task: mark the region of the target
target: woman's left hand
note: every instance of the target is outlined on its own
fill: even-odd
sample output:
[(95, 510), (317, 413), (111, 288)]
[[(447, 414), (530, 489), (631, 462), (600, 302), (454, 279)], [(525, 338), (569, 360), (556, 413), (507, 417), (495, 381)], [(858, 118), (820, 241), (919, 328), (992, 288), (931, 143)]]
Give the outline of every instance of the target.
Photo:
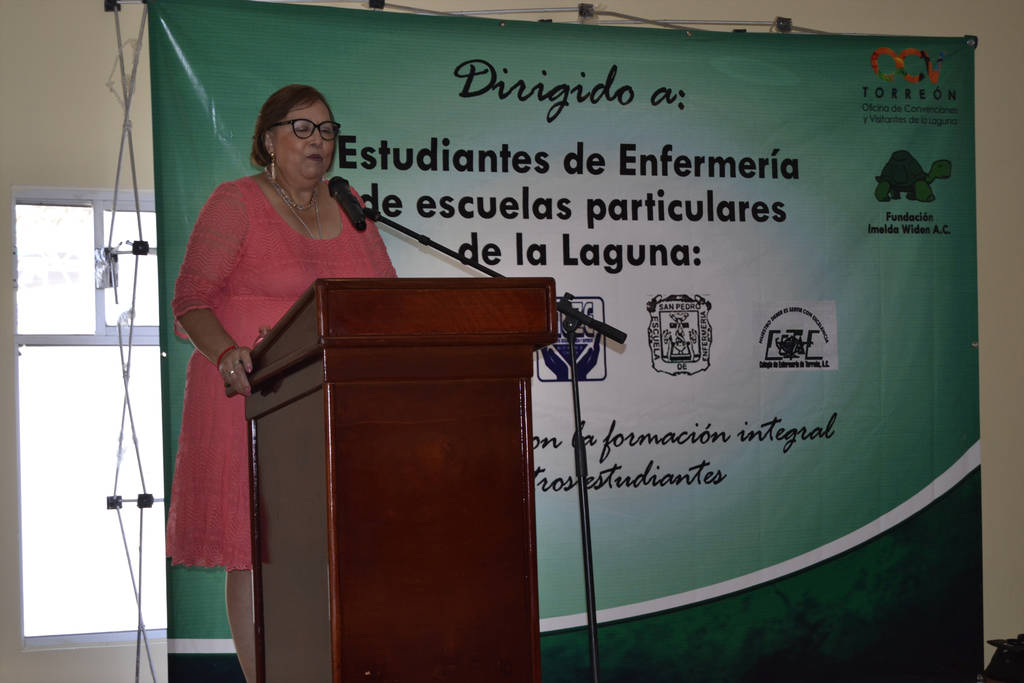
[(218, 369), (224, 381), (226, 395), (230, 396), (238, 394), (248, 397), (251, 393), (251, 387), (247, 376), (253, 369), (251, 350), (247, 347), (236, 347), (224, 353), (218, 365)]

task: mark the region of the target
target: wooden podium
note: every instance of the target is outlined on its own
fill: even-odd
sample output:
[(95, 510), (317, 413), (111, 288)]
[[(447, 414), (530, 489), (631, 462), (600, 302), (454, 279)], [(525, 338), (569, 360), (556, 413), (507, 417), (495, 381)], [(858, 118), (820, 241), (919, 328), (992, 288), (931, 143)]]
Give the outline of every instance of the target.
[(253, 394), (245, 400), (252, 431), (253, 540), (257, 661), (261, 683), (386, 682), (540, 683), (530, 385), (534, 349), (555, 341), (557, 317), (553, 279), (463, 279), (319, 280), (302, 296), (254, 352)]

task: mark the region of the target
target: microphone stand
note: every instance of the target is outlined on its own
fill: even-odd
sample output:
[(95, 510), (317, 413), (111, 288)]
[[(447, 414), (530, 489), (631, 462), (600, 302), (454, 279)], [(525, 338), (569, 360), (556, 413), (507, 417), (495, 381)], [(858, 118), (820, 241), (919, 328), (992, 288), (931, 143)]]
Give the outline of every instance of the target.
[[(565, 293), (555, 306), (562, 315), (562, 329), (569, 343), (570, 359), (570, 371), (574, 424), (574, 444), (576, 479), (578, 483), (578, 496), (581, 530), (590, 665), (593, 683), (600, 683), (600, 674), (593, 559), (587, 486), (588, 477), (587, 470), (586, 450), (583, 436), (577, 370), (576, 338), (580, 328), (586, 326), (614, 341), (624, 344), (627, 334), (572, 307), (573, 294)], [(491, 277), (502, 278), (501, 274), (473, 260), (438, 243), (429, 237), (383, 216), (375, 208), (363, 207), (365, 216), (376, 223), (381, 223), (427, 246)]]
[(503, 278), (503, 275), (473, 260), (438, 243), (426, 235), (415, 231), (385, 217), (377, 210), (367, 207), (363, 208), (366, 217), (376, 223), (382, 223), (416, 240), (427, 247), (444, 254), (491, 277)]
[(573, 439), (582, 543), (587, 622), (591, 672), (593, 683), (600, 683), (600, 661), (598, 643), (596, 606), (588, 492), (587, 493), (588, 475), (586, 447), (582, 432), (582, 424), (577, 371), (577, 358), (576, 339), (578, 331), (584, 325), (613, 340), (622, 343), (626, 340), (626, 333), (584, 314), (571, 305), (573, 295), (567, 292), (558, 302), (557, 308), (562, 314), (562, 329), (568, 341), (570, 357), (570, 370), (574, 423), (574, 435)]

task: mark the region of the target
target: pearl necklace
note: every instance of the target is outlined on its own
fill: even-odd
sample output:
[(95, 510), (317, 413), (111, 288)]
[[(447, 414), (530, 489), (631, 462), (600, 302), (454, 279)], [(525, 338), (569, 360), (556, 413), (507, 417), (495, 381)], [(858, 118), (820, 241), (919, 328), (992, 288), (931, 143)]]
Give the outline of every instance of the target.
[[(318, 207), (317, 196), (317, 192), (318, 186), (314, 187), (313, 193), (310, 202), (303, 206), (299, 206), (288, 194), (283, 188), (279, 186), (273, 178), (272, 179), (267, 172), (267, 178), (287, 207), (304, 228), (311, 239), (323, 239)], [(317, 231), (316, 237), (297, 211), (308, 210), (312, 206), (314, 210), (315, 220)]]

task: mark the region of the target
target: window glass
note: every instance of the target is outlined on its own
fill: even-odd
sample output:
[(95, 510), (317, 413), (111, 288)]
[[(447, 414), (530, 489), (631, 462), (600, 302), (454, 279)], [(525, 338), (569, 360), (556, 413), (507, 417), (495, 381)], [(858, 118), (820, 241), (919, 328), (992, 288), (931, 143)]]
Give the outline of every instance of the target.
[(17, 267), (17, 333), (22, 334), (95, 334), (94, 219), (92, 208), (79, 206), (52, 206), (33, 204), (17, 204), (15, 219)]
[[(46, 347), (19, 347), (18, 377), (22, 528), (24, 627), (26, 636), (136, 630), (137, 616), (128, 562), (116, 512), (106, 508), (106, 498), (113, 493), (116, 476), (121, 496), (134, 499), (143, 490), (130, 430), (123, 444), (118, 445), (124, 393), (118, 346)], [(130, 386), (131, 406), (143, 459), (146, 490), (162, 498), (162, 431), (159, 384), (159, 349), (151, 345), (133, 349)], [(144, 513), (143, 570), (145, 619), (147, 628), (166, 628), (163, 526), (163, 505), (158, 503)], [(133, 565), (138, 569), (139, 509), (135, 503), (126, 502), (121, 512)]]

